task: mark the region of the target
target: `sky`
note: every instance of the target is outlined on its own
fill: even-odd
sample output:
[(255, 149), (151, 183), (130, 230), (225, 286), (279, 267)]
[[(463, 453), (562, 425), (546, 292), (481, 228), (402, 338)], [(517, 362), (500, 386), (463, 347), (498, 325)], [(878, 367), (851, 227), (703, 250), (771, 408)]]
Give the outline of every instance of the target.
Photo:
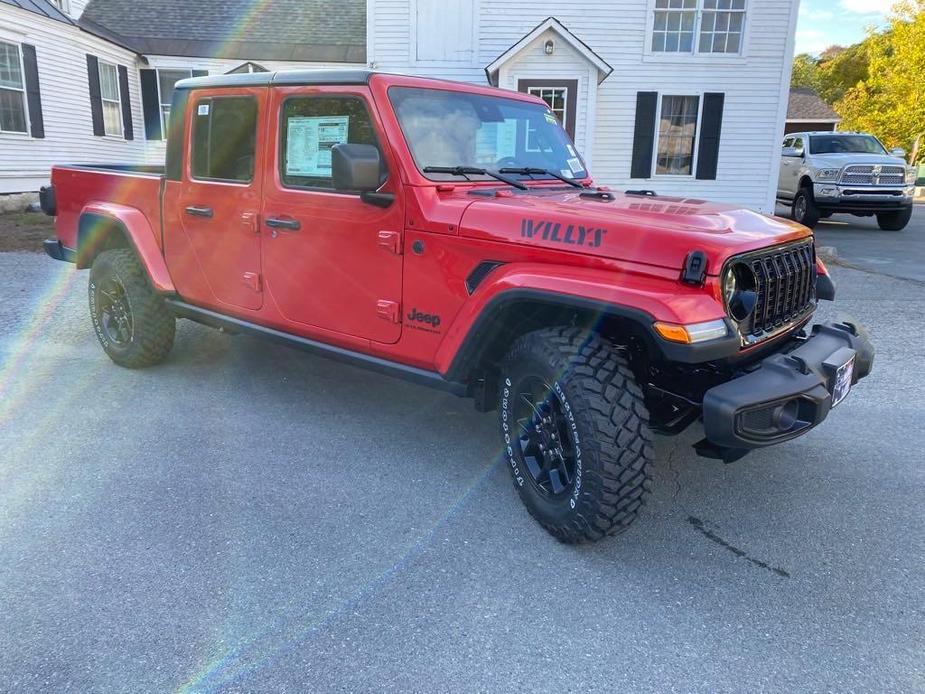
[(893, 0), (801, 0), (797, 28), (795, 54), (806, 53), (817, 54), (829, 46), (835, 44), (846, 46), (864, 39), (866, 27), (883, 25)]

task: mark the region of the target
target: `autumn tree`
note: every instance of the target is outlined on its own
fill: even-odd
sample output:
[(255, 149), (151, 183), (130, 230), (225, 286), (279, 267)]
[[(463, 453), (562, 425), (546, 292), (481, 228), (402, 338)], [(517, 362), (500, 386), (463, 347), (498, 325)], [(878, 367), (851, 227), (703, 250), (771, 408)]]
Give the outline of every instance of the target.
[(906, 0), (894, 6), (888, 29), (872, 34), (859, 45), (867, 64), (866, 76), (844, 92), (843, 96), (835, 103), (835, 109), (843, 119), (840, 128), (873, 132), (889, 147), (902, 147), (910, 149), (918, 136), (925, 131), (925, 0)]

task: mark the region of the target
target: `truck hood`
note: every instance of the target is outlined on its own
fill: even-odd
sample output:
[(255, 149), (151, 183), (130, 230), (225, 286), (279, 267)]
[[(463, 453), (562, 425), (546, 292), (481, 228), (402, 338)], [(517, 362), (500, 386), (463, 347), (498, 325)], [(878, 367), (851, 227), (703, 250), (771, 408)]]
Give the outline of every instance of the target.
[(875, 164), (906, 166), (905, 160), (897, 157), (887, 155), (856, 153), (834, 153), (830, 154), (816, 154), (810, 155), (811, 159), (811, 163), (817, 167), (836, 167), (840, 168), (849, 165), (877, 165)]
[(460, 235), (476, 238), (642, 263), (681, 270), (690, 251), (701, 250), (708, 256), (708, 274), (718, 274), (723, 262), (731, 255), (812, 236), (808, 228), (787, 220), (763, 215), (741, 207), (713, 203), (691, 198), (613, 194), (612, 199), (581, 195), (581, 191), (531, 189), (528, 193), (514, 193), (505, 189), (495, 192), (494, 197), (474, 202), (467, 207), (460, 222)]

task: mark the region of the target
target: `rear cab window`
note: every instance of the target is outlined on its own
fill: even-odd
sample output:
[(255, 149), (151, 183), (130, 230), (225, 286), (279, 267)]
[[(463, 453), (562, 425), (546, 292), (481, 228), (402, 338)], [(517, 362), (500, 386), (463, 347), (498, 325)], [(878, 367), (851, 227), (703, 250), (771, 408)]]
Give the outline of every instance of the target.
[(246, 184), (254, 180), (258, 118), (257, 99), (251, 96), (216, 96), (197, 99), (193, 102), (190, 156), (190, 172), (193, 179), (207, 181), (215, 181)]

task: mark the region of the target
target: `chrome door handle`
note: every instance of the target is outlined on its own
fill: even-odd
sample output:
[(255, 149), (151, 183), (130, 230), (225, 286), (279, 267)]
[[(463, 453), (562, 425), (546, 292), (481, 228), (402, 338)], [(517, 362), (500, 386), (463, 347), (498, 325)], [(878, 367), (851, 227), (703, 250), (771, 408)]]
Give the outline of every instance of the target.
[(301, 226), (298, 220), (290, 218), (267, 218), (265, 221), (266, 226), (272, 229), (277, 229), (291, 231), (299, 231)]
[(189, 206), (185, 208), (185, 212), (191, 216), (195, 216), (207, 218), (213, 218), (213, 212), (212, 208), (199, 206)]

